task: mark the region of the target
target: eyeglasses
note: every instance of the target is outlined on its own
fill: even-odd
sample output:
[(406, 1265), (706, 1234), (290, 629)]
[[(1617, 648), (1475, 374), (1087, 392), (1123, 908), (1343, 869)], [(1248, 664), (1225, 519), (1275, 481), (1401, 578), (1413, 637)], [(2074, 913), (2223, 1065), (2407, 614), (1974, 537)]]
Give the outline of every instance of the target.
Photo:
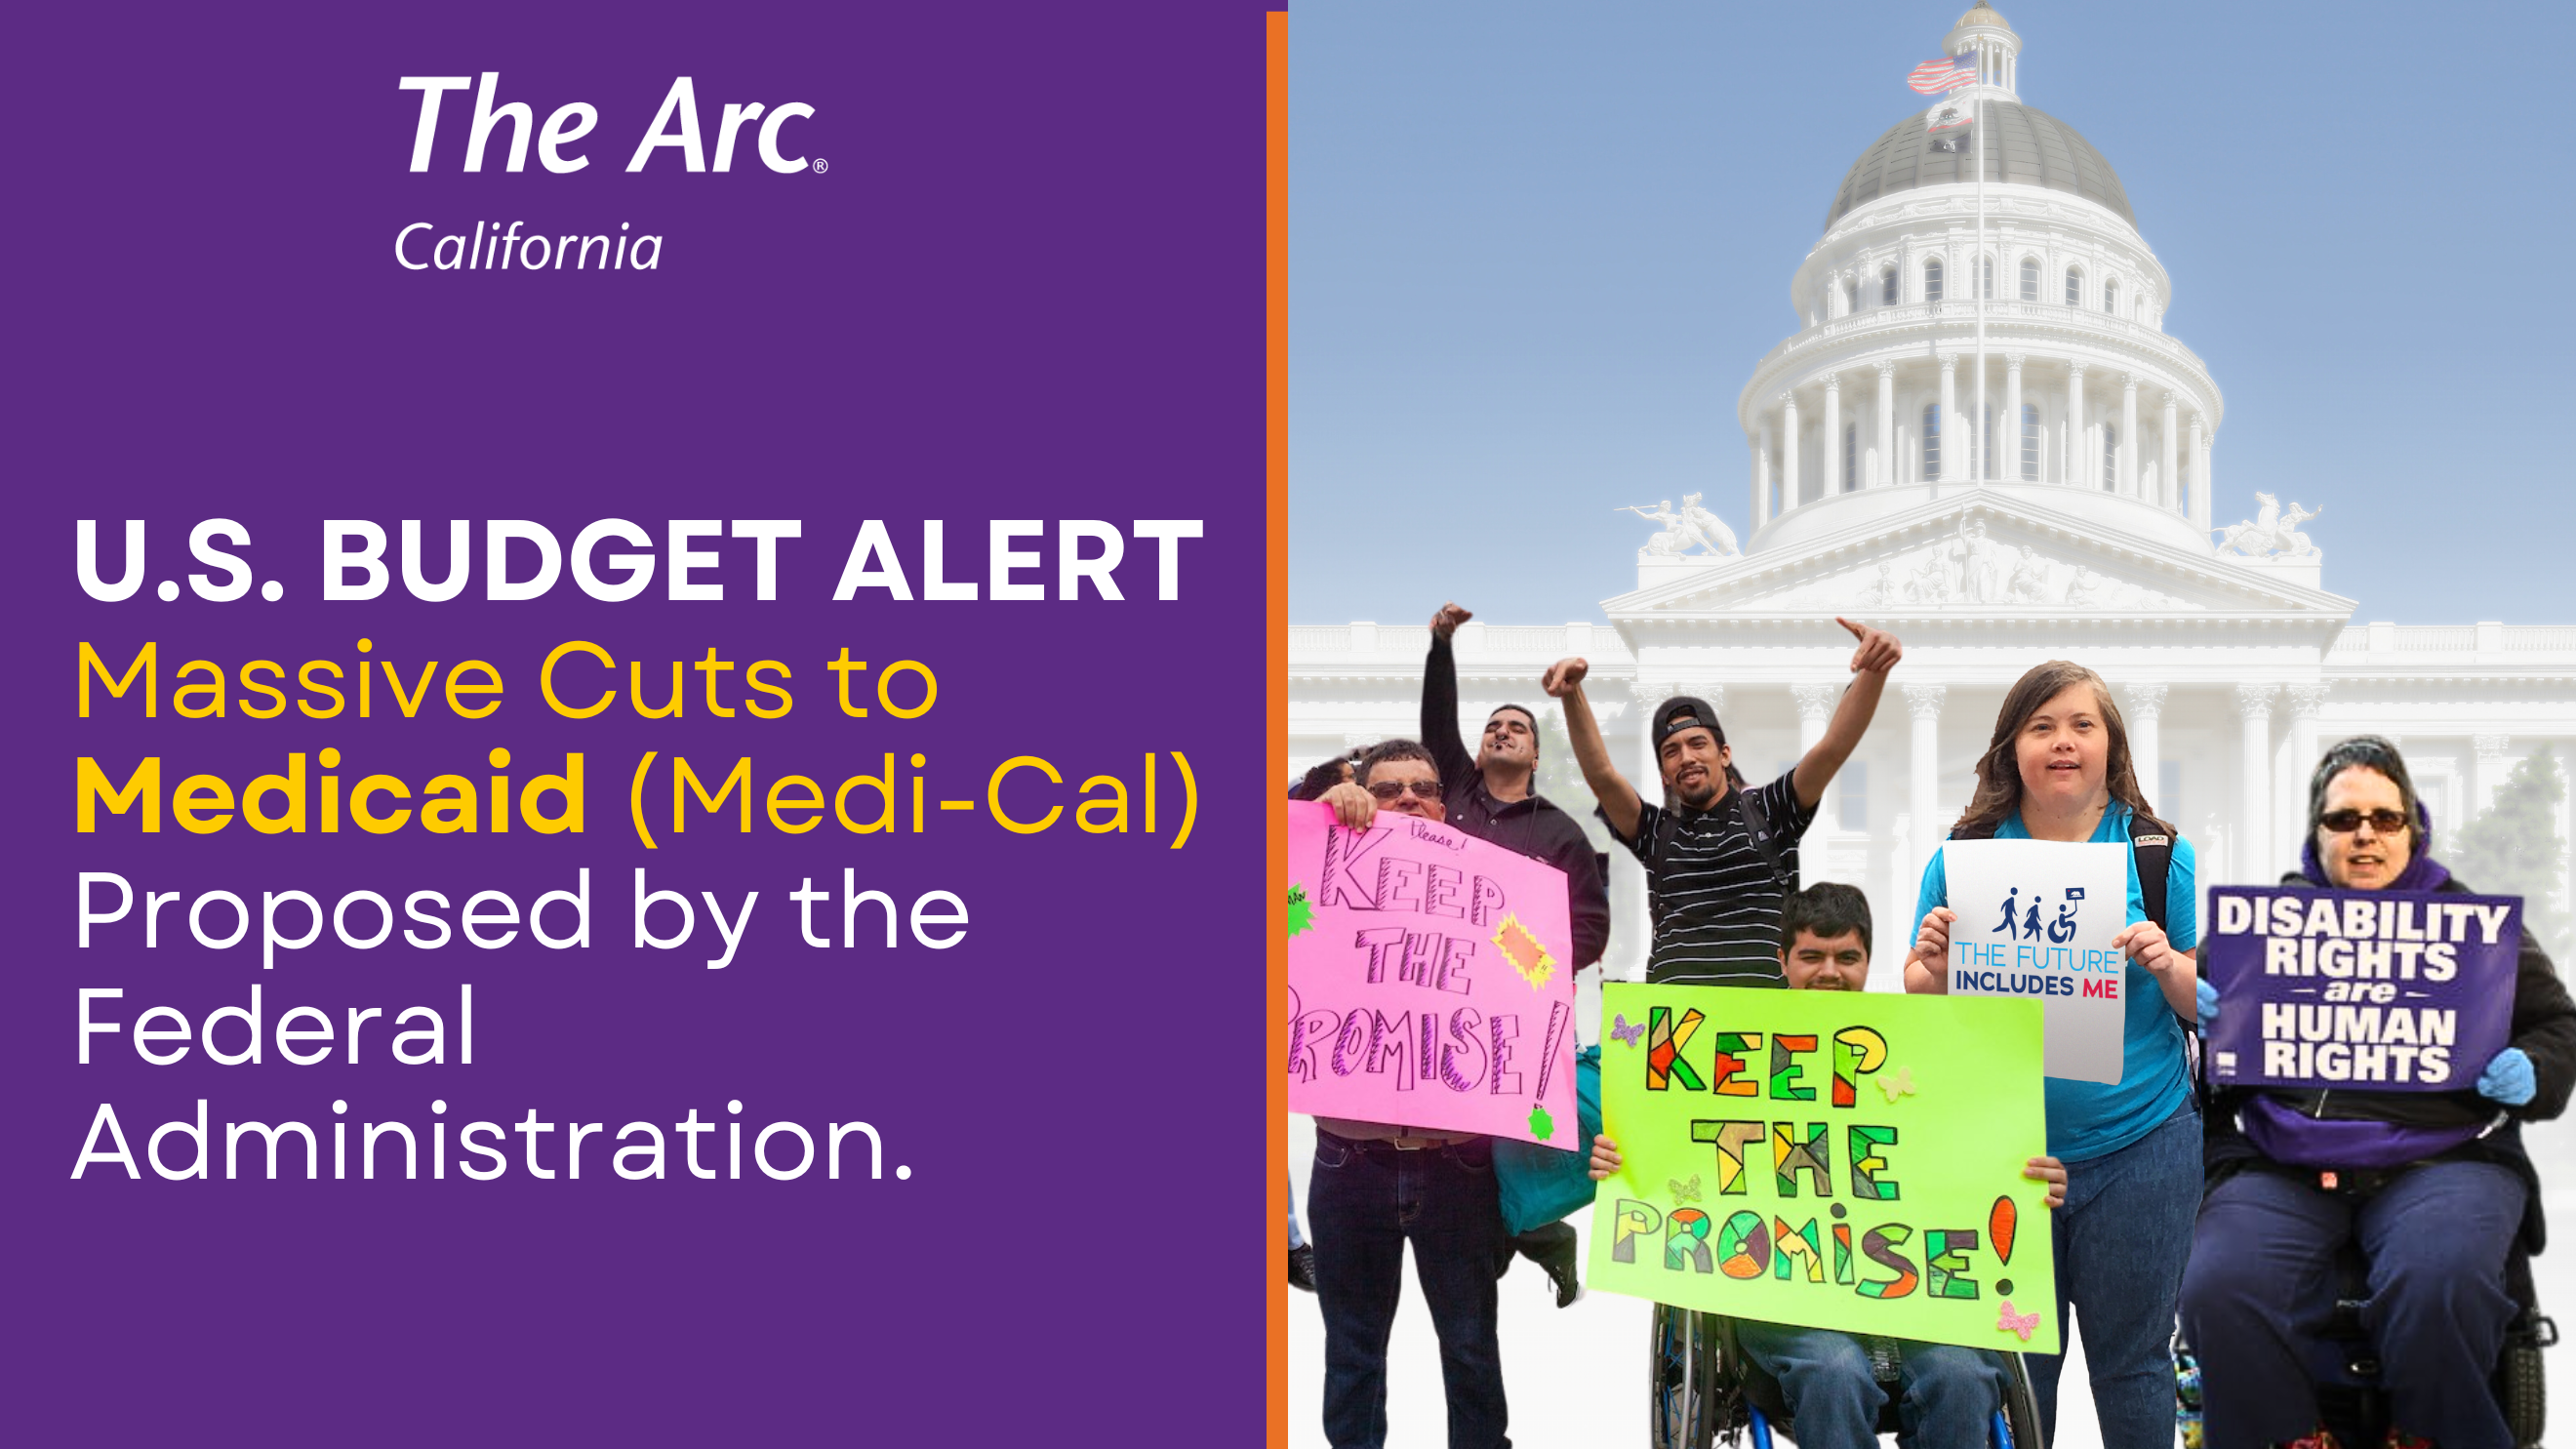
[(2366, 818), (2376, 833), (2384, 835), (2398, 833), (2408, 828), (2410, 823), (2405, 815), (2398, 810), (2380, 809), (2365, 813), (2351, 808), (2327, 812), (2318, 821), (2328, 832), (2340, 835), (2353, 833)]
[[(1380, 781), (1369, 784), (1367, 788), (1373, 797), (1380, 802), (1392, 802), (1400, 798), (1408, 787), (1404, 782)], [(1441, 798), (1442, 788), (1438, 780), (1418, 780), (1410, 782), (1409, 788), (1417, 799), (1434, 800)]]

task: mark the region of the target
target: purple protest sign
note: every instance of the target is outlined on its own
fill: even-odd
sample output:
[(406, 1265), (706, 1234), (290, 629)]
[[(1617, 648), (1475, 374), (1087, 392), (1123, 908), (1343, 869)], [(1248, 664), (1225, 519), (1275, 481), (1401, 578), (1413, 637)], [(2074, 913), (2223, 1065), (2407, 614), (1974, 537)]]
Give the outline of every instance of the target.
[(2285, 890), (2219, 886), (2211, 892), (2206, 968), (2223, 1008), (2208, 1026), (2209, 1076), (2218, 1085), (2434, 1091), (2461, 1090), (2508, 1041), (2521, 930), (2519, 898), (2387, 891)]

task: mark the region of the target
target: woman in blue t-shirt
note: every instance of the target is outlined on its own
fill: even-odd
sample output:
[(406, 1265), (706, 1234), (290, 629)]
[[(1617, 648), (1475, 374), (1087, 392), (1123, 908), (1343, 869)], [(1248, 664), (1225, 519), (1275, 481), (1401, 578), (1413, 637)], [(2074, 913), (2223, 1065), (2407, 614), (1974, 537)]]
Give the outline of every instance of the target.
[[(2171, 838), (2164, 927), (2148, 919), (2132, 853), (2128, 873), (2127, 926), (2113, 942), (2126, 953), (2123, 1071), (2112, 1085), (2052, 1078), (2045, 1082), (2049, 1153), (2067, 1164), (2066, 1202), (2052, 1217), (2062, 1342), (2069, 1306), (2076, 1309), (2105, 1449), (2171, 1445), (2175, 1386), (2169, 1348), (2200, 1188), (2201, 1130), (2189, 1088), (2183, 1025), (2195, 1021), (2196, 898), (2192, 847), (2150, 812), (2136, 780), (2122, 720), (2100, 676), (2072, 662), (2052, 661), (2030, 670), (2008, 691), (1988, 750), (1978, 762), (1978, 789), (1950, 836), (2128, 844), (2132, 819)], [(1951, 922), (1944, 858), (1937, 851), (1927, 865), (1919, 897), (1920, 935), (1905, 970), (1908, 991), (1946, 993)], [(2054, 1440), (2060, 1357), (2027, 1354), (2047, 1438)]]

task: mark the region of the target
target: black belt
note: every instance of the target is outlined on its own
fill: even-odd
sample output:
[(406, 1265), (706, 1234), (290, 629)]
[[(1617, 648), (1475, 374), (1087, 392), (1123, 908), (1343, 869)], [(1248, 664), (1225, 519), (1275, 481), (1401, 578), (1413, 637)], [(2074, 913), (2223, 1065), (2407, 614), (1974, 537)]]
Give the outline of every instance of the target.
[(1475, 1140), (1476, 1134), (1436, 1135), (1412, 1135), (1389, 1138), (1350, 1139), (1318, 1127), (1318, 1137), (1347, 1148), (1366, 1151), (1371, 1149), (1401, 1152), (1411, 1152), (1457, 1145)]

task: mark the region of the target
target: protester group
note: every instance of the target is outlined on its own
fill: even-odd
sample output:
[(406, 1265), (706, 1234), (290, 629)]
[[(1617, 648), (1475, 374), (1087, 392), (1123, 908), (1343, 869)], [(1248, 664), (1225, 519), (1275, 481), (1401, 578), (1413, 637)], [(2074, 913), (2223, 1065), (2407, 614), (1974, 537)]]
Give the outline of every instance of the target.
[[(2044, 1186), (2062, 1344), (2071, 1310), (2105, 1447), (2143, 1449), (2176, 1440), (2178, 1344), (2196, 1358), (2201, 1441), (2210, 1449), (2354, 1449), (2327, 1424), (2318, 1387), (2351, 1301), (2379, 1364), (2387, 1446), (2515, 1449), (2493, 1371), (2530, 1288), (2522, 1264), (2544, 1244), (2539, 1183), (2518, 1126), (2563, 1112), (2576, 1085), (2576, 1007), (2541, 948), (2525, 934), (2511, 982), (2510, 1044), (2464, 1069), (2456, 1091), (2210, 1086), (2194, 1033), (2230, 1008), (2208, 979), (2193, 845), (2142, 793), (2112, 688), (2082, 664), (2048, 660), (2010, 685), (1951, 841), (2027, 840), (2124, 845), (2129, 862), (2117, 1080), (2045, 1079), (2046, 1143), (2030, 1143), (2025, 1175)], [(1822, 737), (1775, 780), (1747, 781), (1711, 704), (1685, 695), (1656, 703), (1646, 725), (1660, 779), (1633, 783), (1616, 767), (1585, 692), (1586, 660), (1559, 660), (1535, 684), (1557, 706), (1591, 801), (1552, 801), (1534, 792), (1543, 739), (1536, 711), (1513, 703), (1491, 711), (1473, 754), (1460, 734), (1453, 633), (1470, 615), (1452, 603), (1432, 617), (1418, 739), (1392, 739), (1319, 764), (1289, 790), (1358, 832), (1386, 811), (1435, 821), (1563, 872), (1575, 970), (1597, 967), (1609, 943), (1608, 865), (1569, 809), (1590, 808), (1647, 876), (1651, 921), (1645, 981), (1688, 988), (1864, 990), (1878, 932), (1861, 891), (1835, 882), (1800, 887), (1799, 845), (1831, 781), (1865, 736), (1902, 646), (1890, 634), (1849, 620), (1851, 680)], [(1489, 1137), (1432, 1126), (1319, 1117), (1302, 1233), (1291, 1184), (1288, 1277), (1317, 1297), (1325, 1334), (1322, 1427), (1336, 1449), (1387, 1441), (1388, 1355), (1407, 1246), (1437, 1340), (1451, 1449), (1506, 1447), (1509, 1398), (1552, 1393), (1559, 1365), (1506, 1366), (1498, 1281), (1517, 1257), (1537, 1263), (1560, 1308), (1581, 1296), (1578, 1234), (1564, 1221), (1507, 1236)], [(1982, 1447), (2013, 1375), (2004, 1349), (1867, 1340), (1837, 1330), (1730, 1319), (1730, 1343), (1777, 1384), (1796, 1442), (1810, 1449), (1860, 1449), (1888, 1427), (1918, 1449)], [(2437, 859), (2434, 824), (2394, 743), (2362, 736), (2334, 744), (2313, 767), (2301, 856), (2279, 890), (2470, 893)], [(1905, 991), (1948, 993), (1955, 914), (1943, 852), (1929, 858), (1906, 933)], [(2055, 1439), (2061, 1356), (2021, 1355), (2044, 1440)], [(1599, 1134), (1586, 1146), (1592, 1178), (1620, 1171), (1619, 1143)]]

